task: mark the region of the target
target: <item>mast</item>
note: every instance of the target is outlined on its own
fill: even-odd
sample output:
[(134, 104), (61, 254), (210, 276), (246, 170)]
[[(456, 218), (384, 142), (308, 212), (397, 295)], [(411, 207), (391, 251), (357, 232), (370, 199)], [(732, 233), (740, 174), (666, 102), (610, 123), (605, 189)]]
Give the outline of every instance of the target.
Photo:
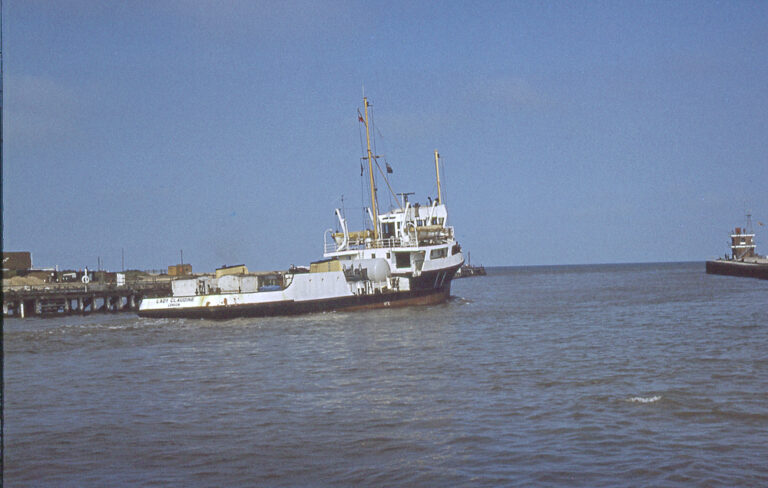
[(371, 192), (371, 207), (373, 215), (373, 223), (374, 241), (378, 240), (378, 215), (376, 201), (376, 193), (373, 169), (373, 157), (371, 149), (368, 116), (368, 105), (367, 97), (364, 97), (364, 103), (367, 149), (367, 157), (369, 165), (370, 184)]
[(442, 199), (441, 192), (440, 176), (439, 169), (439, 155), (437, 150), (434, 151), (435, 157), (436, 176), (437, 180), (438, 200), (440, 204), (444, 203)]

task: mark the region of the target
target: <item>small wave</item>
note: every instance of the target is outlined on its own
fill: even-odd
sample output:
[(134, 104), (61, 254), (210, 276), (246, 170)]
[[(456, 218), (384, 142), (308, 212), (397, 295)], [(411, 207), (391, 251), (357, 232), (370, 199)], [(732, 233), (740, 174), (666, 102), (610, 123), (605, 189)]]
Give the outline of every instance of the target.
[(654, 395), (656, 396), (648, 397), (642, 397), (638, 396), (632, 397), (627, 400), (628, 402), (637, 403), (652, 403), (660, 400), (663, 397), (660, 395)]
[(451, 295), (448, 300), (450, 301), (448, 302), (454, 303), (460, 305), (465, 305), (474, 303), (474, 300), (455, 295)]

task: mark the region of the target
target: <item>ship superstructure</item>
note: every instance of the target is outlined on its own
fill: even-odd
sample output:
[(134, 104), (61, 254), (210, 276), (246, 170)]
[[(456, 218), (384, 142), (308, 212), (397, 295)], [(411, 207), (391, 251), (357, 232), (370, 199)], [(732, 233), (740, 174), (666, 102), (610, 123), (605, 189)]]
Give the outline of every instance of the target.
[(740, 260), (746, 258), (756, 257), (756, 251), (755, 236), (754, 232), (749, 231), (745, 228), (736, 227), (730, 236), (731, 240), (731, 258), (734, 260)]
[[(731, 256), (726, 255), (722, 258), (706, 261), (706, 273), (713, 274), (759, 278), (768, 280), (768, 257), (759, 255), (756, 251), (755, 235), (752, 225), (751, 213), (746, 213), (746, 227), (735, 227), (730, 236), (730, 242)], [(763, 226), (763, 222), (759, 222), (759, 226)]]

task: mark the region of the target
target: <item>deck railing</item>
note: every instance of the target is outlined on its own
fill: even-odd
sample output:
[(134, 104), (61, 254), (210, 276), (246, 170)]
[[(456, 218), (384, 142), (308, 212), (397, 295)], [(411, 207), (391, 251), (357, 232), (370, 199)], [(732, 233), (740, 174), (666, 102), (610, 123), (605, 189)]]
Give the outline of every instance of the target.
[[(415, 231), (409, 232), (407, 240), (395, 237), (383, 238), (373, 240), (369, 238), (364, 240), (350, 240), (345, 246), (345, 250), (356, 250), (386, 248), (412, 248), (427, 244), (441, 243), (446, 241), (453, 236), (453, 227), (446, 227), (445, 235), (438, 238), (418, 239)], [(329, 229), (325, 231), (324, 238), (324, 253), (331, 253), (339, 251), (339, 246), (336, 242), (333, 236), (333, 231)]]

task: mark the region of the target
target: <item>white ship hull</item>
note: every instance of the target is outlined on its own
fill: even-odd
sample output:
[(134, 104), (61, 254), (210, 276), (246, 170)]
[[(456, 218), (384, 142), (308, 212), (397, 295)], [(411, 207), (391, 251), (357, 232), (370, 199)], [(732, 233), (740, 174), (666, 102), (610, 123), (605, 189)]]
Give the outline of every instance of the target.
[(236, 317), (287, 315), (327, 311), (357, 310), (442, 303), (449, 298), (451, 282), (456, 271), (462, 265), (460, 260), (455, 266), (423, 273), (417, 280), (408, 280), (408, 286), (403, 286), (405, 279), (396, 279), (400, 284), (397, 288), (368, 286), (367, 290), (359, 289), (357, 293), (353, 292), (343, 272), (307, 273), (293, 275), (292, 283), (283, 290), (242, 293), (223, 293), (143, 299), (137, 314), (143, 317), (231, 318)]

